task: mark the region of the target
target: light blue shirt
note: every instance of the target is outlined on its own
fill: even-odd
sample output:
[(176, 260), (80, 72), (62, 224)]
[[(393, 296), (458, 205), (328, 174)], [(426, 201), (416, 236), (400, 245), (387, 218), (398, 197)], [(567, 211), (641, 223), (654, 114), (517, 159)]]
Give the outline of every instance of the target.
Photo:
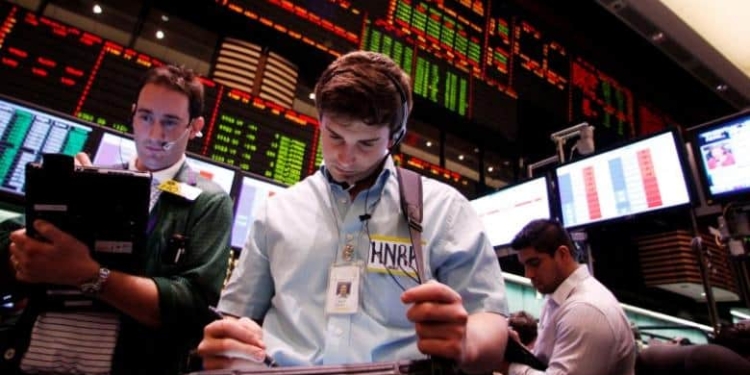
[[(416, 265), (394, 249), (411, 248), (408, 227), (400, 209), (398, 183), (393, 162), (389, 157), (372, 188), (360, 192), (352, 202), (348, 192), (326, 178), (324, 167), (313, 175), (269, 199), (256, 215), (239, 261), (221, 298), (218, 308), (227, 313), (263, 321), (264, 337), (268, 353), (282, 366), (378, 362), (424, 358), (417, 348), (414, 325), (406, 319), (407, 306), (399, 300), (403, 292), (398, 283), (408, 289), (417, 285), (416, 281), (396, 268), (389, 274), (376, 266), (398, 262), (408, 271)], [(422, 178), (424, 214), (422, 239), (428, 277), (450, 286), (462, 296), (465, 308), (470, 313), (491, 312), (507, 315), (505, 288), (498, 261), (478, 217), (465, 198), (452, 187), (428, 178)], [(354, 260), (363, 264), (358, 312), (346, 315), (325, 314), (329, 271), (333, 265), (345, 263), (342, 249), (348, 244), (355, 245)], [(359, 217), (366, 213), (372, 216), (365, 225)]]

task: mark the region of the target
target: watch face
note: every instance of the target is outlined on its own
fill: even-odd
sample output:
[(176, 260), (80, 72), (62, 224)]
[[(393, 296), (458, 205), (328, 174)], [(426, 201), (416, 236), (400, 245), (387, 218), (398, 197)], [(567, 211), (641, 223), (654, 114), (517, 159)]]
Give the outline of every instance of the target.
[(80, 288), (81, 292), (87, 295), (94, 295), (98, 294), (101, 290), (104, 284), (108, 278), (110, 271), (105, 268), (101, 268), (99, 272), (98, 279), (81, 284)]

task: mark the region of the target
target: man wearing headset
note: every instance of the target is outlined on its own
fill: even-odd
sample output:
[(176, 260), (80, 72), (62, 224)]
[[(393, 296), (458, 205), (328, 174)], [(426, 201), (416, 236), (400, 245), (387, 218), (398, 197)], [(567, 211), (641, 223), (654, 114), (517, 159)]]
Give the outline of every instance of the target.
[[(390, 151), (403, 137), (412, 101), (409, 78), (390, 58), (377, 53), (358, 51), (341, 56), (322, 73), (314, 92), (319, 117), (324, 165), (313, 175), (270, 199), (254, 220), (238, 264), (219, 302), (218, 309), (228, 317), (208, 325), (198, 351), (206, 368), (228, 368), (271, 359), (282, 366), (363, 363), (425, 358), (427, 354), (453, 360), (465, 371), (489, 371), (501, 364), (507, 335), (507, 307), (502, 276), (496, 256), (478, 218), (466, 199), (450, 186), (423, 177), (423, 250), (427, 280), (418, 280), (407, 224), (400, 211), (398, 179)], [(343, 304), (336, 299), (336, 284), (351, 283), (351, 293)]]
[[(139, 260), (144, 273), (135, 275), (105, 268), (92, 258), (86, 245), (48, 223), (40, 220), (32, 223), (45, 240), (29, 237), (22, 228), (0, 238), (0, 259), (7, 259), (8, 270), (17, 281), (33, 284), (45, 283), (75, 287), (111, 307), (98, 312), (50, 311), (42, 306), (43, 302), (31, 298), (9, 339), (0, 343), (0, 374), (20, 373), (133, 374), (181, 374), (190, 349), (196, 346), (210, 317), (207, 306), (216, 303), (226, 274), (232, 213), (232, 200), (218, 185), (204, 178), (187, 166), (185, 152), (188, 143), (202, 129), (203, 89), (200, 79), (189, 70), (173, 66), (151, 68), (140, 86), (132, 120), (137, 156), (122, 167), (153, 173), (147, 246)], [(85, 154), (78, 154), (79, 163), (90, 164)], [(179, 186), (176, 190), (164, 186)]]

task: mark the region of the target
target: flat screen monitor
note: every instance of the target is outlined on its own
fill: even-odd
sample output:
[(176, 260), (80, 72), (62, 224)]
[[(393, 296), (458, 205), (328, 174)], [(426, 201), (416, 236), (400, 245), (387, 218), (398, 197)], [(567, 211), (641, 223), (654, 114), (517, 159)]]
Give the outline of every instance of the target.
[(102, 136), (99, 144), (95, 151), (92, 163), (97, 166), (107, 166), (122, 165), (132, 159), (136, 154), (136, 148), (133, 139), (129, 136), (107, 132), (105, 132)]
[(187, 162), (190, 167), (198, 172), (203, 177), (216, 183), (229, 194), (231, 194), (231, 192), (236, 172), (234, 169), (216, 164), (216, 163), (203, 160), (196, 157), (187, 156)]
[(20, 196), (24, 194), (25, 188), (25, 165), (30, 162), (40, 162), (44, 153), (60, 153), (72, 156), (83, 150), (93, 128), (78, 120), (73, 117), (42, 108), (31, 104), (0, 97), (0, 190)]
[(562, 222), (566, 228), (578, 227), (593, 223), (626, 217), (652, 211), (690, 204), (690, 192), (686, 177), (685, 149), (678, 133), (673, 130), (661, 132), (562, 166), (557, 167), (555, 171)]
[(537, 219), (548, 219), (552, 217), (547, 177), (540, 177), (502, 188), (488, 195), (475, 199), (470, 202), (482, 221), (491, 243), (493, 247), (509, 245), (518, 232), (531, 221)]
[(716, 201), (725, 201), (750, 195), (750, 110), (720, 119), (699, 126), (691, 130), (693, 151), (695, 158), (696, 164), (708, 203)]
[(241, 249), (244, 245), (257, 210), (263, 201), (286, 188), (287, 187), (281, 185), (245, 175), (242, 179), (237, 200), (231, 239), (231, 246), (237, 249)]
[[(94, 157), (92, 161), (94, 165), (101, 166), (118, 165), (130, 161), (136, 154), (136, 148), (135, 143), (131, 137), (127, 135), (105, 132), (102, 136), (100, 143), (96, 150)], [(232, 188), (236, 171), (231, 168), (219, 165), (215, 163), (192, 156), (187, 156), (187, 162), (190, 167), (198, 172), (204, 177), (215, 182), (230, 195)]]

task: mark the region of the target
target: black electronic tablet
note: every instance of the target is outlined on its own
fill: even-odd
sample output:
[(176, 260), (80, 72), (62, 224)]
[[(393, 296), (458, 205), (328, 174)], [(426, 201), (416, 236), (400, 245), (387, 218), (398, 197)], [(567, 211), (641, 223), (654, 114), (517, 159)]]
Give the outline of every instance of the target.
[(125, 170), (75, 166), (72, 157), (61, 154), (45, 154), (41, 163), (29, 163), (26, 167), (26, 214), (27, 232), (33, 236), (38, 236), (31, 224), (36, 219), (43, 219), (48, 221), (77, 238), (88, 246), (94, 259), (106, 267), (131, 273), (140, 273), (141, 254), (146, 244), (149, 209), (151, 174)]

